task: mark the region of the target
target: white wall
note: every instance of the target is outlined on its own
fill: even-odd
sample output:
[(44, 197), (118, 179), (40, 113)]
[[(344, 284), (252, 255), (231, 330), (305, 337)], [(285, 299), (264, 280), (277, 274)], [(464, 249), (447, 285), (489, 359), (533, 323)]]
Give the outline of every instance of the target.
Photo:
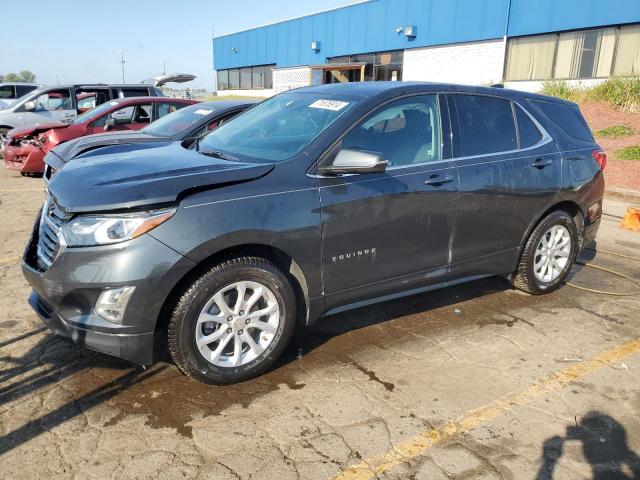
[(311, 85), (310, 84), (310, 79), (311, 69), (307, 66), (299, 66), (301, 67), (279, 68), (273, 69), (273, 85), (275, 93), (278, 93), (292, 89)]
[(501, 82), (503, 73), (504, 53), (504, 46), (503, 39), (495, 40), (404, 50), (404, 59), (403, 80), (410, 81), (423, 81), (453, 83), (473, 85), (489, 85)]
[[(510, 81), (505, 83), (505, 87), (512, 89), (536, 93), (542, 91), (544, 81)], [(583, 80), (566, 80), (563, 82), (572, 87), (587, 88), (591, 88), (604, 82), (608, 79), (587, 79)]]
[(274, 95), (274, 89), (263, 89), (259, 90), (217, 90), (217, 96), (221, 97), (228, 96), (240, 96), (263, 97), (269, 97)]

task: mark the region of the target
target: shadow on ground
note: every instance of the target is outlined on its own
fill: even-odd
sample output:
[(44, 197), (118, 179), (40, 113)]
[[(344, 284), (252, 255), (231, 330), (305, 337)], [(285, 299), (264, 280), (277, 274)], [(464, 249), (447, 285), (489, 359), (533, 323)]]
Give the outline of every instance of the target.
[(567, 442), (577, 441), (581, 444), (584, 457), (590, 464), (594, 480), (640, 480), (640, 456), (628, 447), (626, 429), (616, 420), (607, 414), (597, 411), (591, 411), (584, 416), (580, 422), (566, 428), (565, 437), (555, 436), (548, 439), (543, 444), (542, 462), (536, 480), (553, 480), (556, 466), (563, 454), (564, 447)]
[[(523, 305), (544, 310), (545, 298), (517, 294), (503, 295), (512, 287), (503, 279), (491, 278), (326, 317), (313, 326), (300, 331), (276, 366), (267, 374), (242, 384), (219, 387), (204, 385), (187, 378), (171, 365), (160, 363), (145, 371), (133, 368), (130, 364), (103, 355), (90, 353), (46, 333), (43, 340), (19, 358), (6, 357), (2, 360), (15, 365), (0, 373), (0, 406), (55, 387), (63, 381), (65, 390), (73, 393), (73, 399), (50, 412), (0, 437), (0, 454), (12, 449), (82, 413), (105, 402), (119, 412), (105, 425), (114, 425), (130, 414), (146, 414), (146, 423), (154, 428), (170, 427), (188, 438), (192, 435), (190, 422), (197, 411), (204, 416), (215, 415), (233, 405), (249, 406), (256, 398), (283, 388), (295, 390), (304, 388), (305, 372), (324, 365), (352, 365), (392, 392), (394, 384), (379, 379), (376, 374), (359, 365), (354, 358), (358, 350), (370, 348), (390, 349), (409, 341), (417, 335), (434, 334), (467, 325), (480, 328), (492, 322), (510, 327), (522, 320), (509, 313)], [(1, 346), (22, 340), (28, 334), (5, 342)]]

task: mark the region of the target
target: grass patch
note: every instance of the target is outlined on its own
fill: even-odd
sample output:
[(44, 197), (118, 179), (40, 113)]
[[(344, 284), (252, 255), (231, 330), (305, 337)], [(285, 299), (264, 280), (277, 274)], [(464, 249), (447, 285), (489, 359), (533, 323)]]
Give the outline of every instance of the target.
[(595, 132), (595, 135), (601, 137), (623, 137), (632, 135), (636, 132), (630, 127), (625, 125), (614, 125)]
[(612, 78), (592, 88), (586, 88), (579, 86), (571, 86), (565, 81), (548, 81), (543, 83), (542, 94), (557, 97), (577, 103), (581, 103), (585, 101), (594, 101), (605, 102), (620, 110), (631, 112), (640, 112), (640, 77), (631, 77), (627, 78)]
[(565, 81), (544, 81), (542, 90), (540, 92), (541, 94), (555, 97), (578, 103), (584, 101), (585, 93), (583, 89), (577, 87), (571, 86)]
[(640, 161), (640, 145), (634, 145), (617, 150), (615, 153), (616, 158), (622, 160), (631, 160)]
[(632, 78), (613, 78), (591, 89), (587, 93), (587, 99), (594, 101), (604, 101), (621, 110), (632, 112), (640, 112), (640, 77), (634, 77)]

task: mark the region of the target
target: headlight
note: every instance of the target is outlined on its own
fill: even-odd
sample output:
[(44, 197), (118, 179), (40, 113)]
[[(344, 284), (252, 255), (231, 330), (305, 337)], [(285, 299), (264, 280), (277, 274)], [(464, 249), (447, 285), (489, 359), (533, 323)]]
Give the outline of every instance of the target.
[(127, 214), (101, 215), (102, 216), (84, 215), (78, 216), (62, 226), (61, 232), (68, 247), (80, 247), (113, 244), (133, 239), (150, 231), (170, 219), (175, 213), (175, 209), (160, 210)]

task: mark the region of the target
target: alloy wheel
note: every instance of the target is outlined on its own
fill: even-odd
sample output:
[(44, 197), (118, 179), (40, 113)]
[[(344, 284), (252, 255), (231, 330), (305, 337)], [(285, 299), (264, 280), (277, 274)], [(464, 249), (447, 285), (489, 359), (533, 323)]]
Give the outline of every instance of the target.
[(552, 282), (558, 278), (564, 270), (569, 261), (571, 252), (571, 236), (569, 230), (565, 227), (561, 225), (555, 225), (545, 232), (541, 238), (535, 251), (534, 266), (534, 273), (537, 279), (546, 283)]
[(253, 361), (265, 351), (274, 340), (280, 321), (280, 307), (274, 294), (268, 287), (260, 283), (251, 281), (239, 281), (218, 290), (205, 305), (197, 319), (195, 337), (197, 348), (205, 359), (216, 366), (233, 368), (245, 365)]

